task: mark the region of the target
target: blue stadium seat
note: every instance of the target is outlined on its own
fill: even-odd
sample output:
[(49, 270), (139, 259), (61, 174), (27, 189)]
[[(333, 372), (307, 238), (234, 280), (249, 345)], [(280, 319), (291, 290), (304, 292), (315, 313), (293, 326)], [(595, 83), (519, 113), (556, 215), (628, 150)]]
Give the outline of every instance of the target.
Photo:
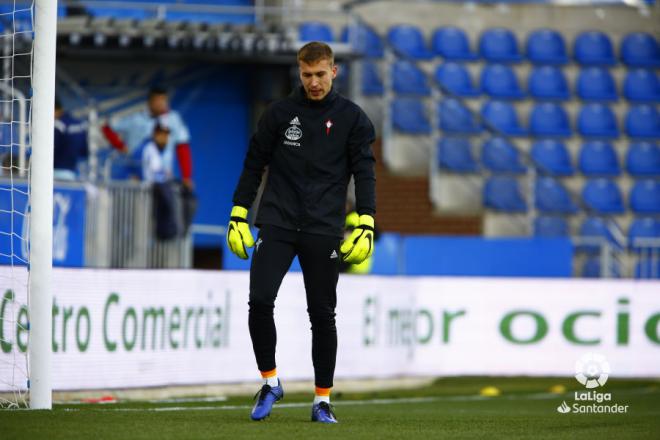
[(630, 206), (633, 212), (641, 214), (660, 214), (660, 181), (651, 179), (642, 180), (636, 181), (630, 192)]
[(534, 237), (551, 238), (558, 238), (570, 236), (570, 233), (568, 223), (565, 218), (558, 216), (540, 216), (535, 218), (534, 223)]
[(527, 205), (522, 195), (518, 182), (514, 177), (506, 176), (491, 176), (485, 183), (483, 190), (483, 199), (485, 207), (499, 211), (512, 213), (519, 212), (526, 212)]
[(621, 45), (621, 56), (625, 64), (632, 67), (646, 67), (655, 68), (660, 67), (660, 47), (657, 41), (651, 34), (643, 32), (635, 32), (626, 35), (623, 39)]
[(331, 28), (328, 24), (321, 22), (304, 22), (299, 25), (299, 41), (313, 41), (334, 42), (334, 37), (333, 32)]
[(444, 137), (439, 141), (438, 145), (439, 163), (440, 167), (459, 173), (472, 173), (478, 171), (479, 167), (473, 156), (469, 139), (462, 137)]
[(620, 175), (621, 171), (617, 155), (611, 143), (604, 141), (587, 141), (582, 146), (579, 155), (579, 169), (584, 175), (589, 177), (604, 176), (616, 176)]
[(535, 66), (528, 77), (528, 91), (532, 97), (538, 100), (565, 100), (570, 97), (570, 93), (567, 81), (563, 72), (560, 68), (553, 66)]
[(526, 43), (526, 51), (527, 57), (533, 64), (564, 64), (568, 62), (566, 47), (564, 40), (560, 33), (555, 30), (549, 29), (537, 29), (528, 36)]
[(520, 124), (515, 108), (511, 103), (504, 101), (488, 101), (481, 107), (481, 115), (485, 122), (489, 124), (489, 126), (504, 134), (513, 136), (524, 135), (528, 132)]
[(558, 176), (566, 176), (573, 175), (574, 171), (569, 154), (563, 142), (553, 139), (536, 140), (531, 147), (531, 158), (542, 173), (549, 173)]
[(384, 46), (381, 37), (373, 30), (370, 27), (362, 25), (357, 25), (355, 26), (348, 26), (343, 29), (341, 36), (341, 41), (345, 43), (350, 43), (353, 49), (358, 52), (369, 58), (381, 59), (384, 55)]
[(633, 142), (627, 150), (626, 159), (626, 168), (628, 173), (634, 176), (642, 177), (647, 176), (660, 176), (660, 147), (655, 143), (641, 141), (643, 142)]
[(570, 194), (560, 182), (550, 177), (540, 177), (535, 184), (535, 205), (538, 210), (543, 213), (554, 214), (572, 214), (577, 212), (577, 207), (571, 198)]
[(479, 42), (479, 53), (485, 59), (490, 62), (516, 62), (521, 61), (522, 57), (519, 51), (518, 44), (515, 36), (511, 30), (504, 28), (491, 28), (486, 30), (480, 35)]
[(625, 124), (626, 132), (629, 137), (637, 139), (660, 139), (660, 114), (655, 106), (645, 104), (633, 106), (626, 115)]
[(556, 103), (545, 102), (535, 104), (531, 112), (529, 120), (530, 127), (530, 131), (533, 136), (560, 137), (567, 137), (571, 136), (572, 132), (569, 121), (568, 115), (562, 106)]
[(660, 238), (660, 219), (652, 217), (643, 217), (634, 219), (628, 231), (628, 237), (630, 248), (634, 250), (640, 250), (640, 244), (643, 246), (642, 240), (647, 239), (656, 239)]
[(466, 67), (461, 64), (453, 62), (446, 62), (440, 65), (439, 65), (435, 72), (435, 78), (437, 83), (453, 94), (464, 97), (469, 97), (478, 96), (481, 92), (476, 88), (474, 86), (470, 74)]
[(619, 132), (616, 121), (616, 118), (611, 108), (603, 104), (597, 103), (591, 103), (583, 106), (580, 111), (578, 116), (577, 125), (578, 132), (584, 137), (593, 138), (603, 138), (608, 139), (619, 137)]
[(515, 99), (521, 98), (525, 95), (520, 88), (516, 75), (511, 67), (503, 64), (488, 64), (481, 70), (480, 85), (482, 91), (494, 98)]
[(431, 91), (425, 74), (422, 70), (418, 68), (416, 64), (407, 60), (398, 60), (392, 65), (391, 70), (392, 85), (395, 92), (399, 94), (425, 96), (430, 95)]
[(456, 99), (452, 98), (448, 98), (441, 101), (438, 109), (439, 125), (442, 130), (449, 133), (458, 134), (475, 134), (480, 133), (482, 129), (481, 125), (474, 114), (464, 105)]
[(655, 264), (653, 264), (653, 259), (648, 258), (644, 258), (636, 264), (635, 269), (635, 278), (640, 279), (660, 279), (660, 260), (655, 259)]
[(584, 239), (591, 240), (591, 242), (578, 246), (578, 250), (592, 253), (600, 251), (600, 245), (599, 240), (605, 240), (611, 244), (618, 245), (613, 233), (612, 234), (611, 229), (618, 229), (618, 227), (614, 221), (610, 219), (606, 220), (600, 217), (587, 217), (582, 223), (579, 229), (579, 235)]
[(601, 274), (601, 265), (600, 258), (596, 256), (589, 256), (584, 262), (582, 268), (582, 277), (587, 278), (600, 278)]
[(366, 96), (381, 96), (384, 92), (384, 88), (380, 73), (379, 72), (377, 63), (368, 60), (364, 60), (361, 65), (362, 70), (361, 73), (361, 86), (362, 94)]
[[(582, 273), (582, 277), (589, 278), (598, 278), (602, 276), (601, 271), (601, 261), (600, 256), (589, 256), (585, 261), (583, 265)], [(615, 260), (611, 262), (611, 271), (610, 275), (615, 278), (620, 278), (621, 274), (620, 263)]]
[(576, 81), (576, 93), (582, 100), (589, 101), (616, 101), (618, 98), (615, 82), (611, 74), (608, 69), (600, 67), (586, 67), (581, 70)]
[(620, 189), (614, 181), (604, 178), (589, 179), (584, 186), (582, 192), (582, 198), (586, 205), (597, 214), (619, 214), (625, 211), (623, 200)]
[(501, 137), (493, 137), (488, 139), (483, 143), (481, 153), (481, 161), (484, 166), (491, 171), (497, 173), (525, 173), (526, 167), (521, 163), (519, 151), (508, 139)]
[(471, 51), (469, 41), (467, 35), (462, 29), (456, 27), (448, 26), (436, 29), (433, 34), (432, 39), (432, 48), (435, 53), (448, 60), (459, 61), (472, 61), (479, 57)]
[(434, 55), (427, 47), (421, 30), (415, 26), (409, 25), (398, 25), (390, 28), (387, 35), (388, 40), (395, 50), (415, 59), (422, 60), (432, 59)]
[(579, 64), (586, 65), (595, 65), (608, 66), (616, 64), (613, 47), (610, 39), (605, 33), (598, 31), (584, 31), (575, 38), (573, 48), (573, 53), (576, 60)]
[(370, 273), (376, 275), (395, 275), (399, 274), (399, 261), (402, 250), (402, 240), (400, 235), (395, 233), (382, 233), (374, 244), (374, 251), (372, 259), (372, 265)]
[(430, 134), (431, 128), (423, 101), (419, 99), (411, 98), (395, 98), (392, 103), (392, 115), (394, 128), (402, 132), (412, 134)]
[(648, 102), (660, 102), (660, 80), (654, 71), (645, 69), (635, 69), (629, 71), (624, 80), (623, 91), (625, 98), (630, 101), (643, 103)]

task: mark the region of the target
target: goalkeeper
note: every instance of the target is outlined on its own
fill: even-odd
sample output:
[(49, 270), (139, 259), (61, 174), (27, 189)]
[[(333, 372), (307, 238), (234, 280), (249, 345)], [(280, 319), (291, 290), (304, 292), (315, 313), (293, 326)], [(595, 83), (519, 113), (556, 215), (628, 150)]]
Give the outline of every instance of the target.
[[(275, 300), (282, 280), (295, 256), (299, 257), (306, 293), (307, 307), (312, 330), (312, 357), (315, 379), (315, 397), (312, 406), (312, 422), (337, 423), (330, 405), (330, 391), (333, 385), (337, 346), (337, 332), (335, 324), (336, 290), (341, 260), (357, 265), (372, 254), (375, 205), (375, 160), (371, 148), (375, 135), (372, 123), (358, 106), (336, 92), (332, 86), (337, 70), (331, 48), (324, 43), (310, 42), (300, 49), (297, 57), (301, 84), (288, 97), (273, 104), (266, 109), (250, 142), (243, 169), (233, 199), (233, 207), (227, 233), (227, 240), (230, 250), (241, 258), (248, 259), (247, 248), (255, 246), (251, 261), (248, 324), (258, 368), (264, 381), (251, 414), (252, 420), (261, 420), (269, 415), (273, 404), (282, 398), (284, 391), (275, 366), (276, 332), (273, 313)], [(359, 221), (351, 236), (342, 243), (347, 187), (352, 174), (355, 180), (356, 205)], [(266, 165), (269, 171), (255, 223), (260, 229), (255, 243), (247, 223), (247, 213), (254, 200)]]

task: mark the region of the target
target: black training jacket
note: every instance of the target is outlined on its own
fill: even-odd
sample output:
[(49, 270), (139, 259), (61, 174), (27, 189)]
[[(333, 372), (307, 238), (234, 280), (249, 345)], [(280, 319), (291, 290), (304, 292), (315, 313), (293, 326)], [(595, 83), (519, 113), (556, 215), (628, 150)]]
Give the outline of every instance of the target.
[(233, 204), (250, 208), (255, 199), (265, 166), (269, 167), (267, 180), (257, 215), (256, 225), (274, 225), (287, 229), (343, 237), (347, 188), (351, 175), (355, 176), (356, 210), (361, 214), (375, 215), (375, 160), (371, 147), (375, 137), (373, 125), (364, 112), (354, 103), (332, 90), (323, 100), (317, 102), (306, 99), (303, 88), (299, 87), (287, 97), (270, 105), (260, 119), (256, 132), (251, 138), (242, 173), (233, 197)]

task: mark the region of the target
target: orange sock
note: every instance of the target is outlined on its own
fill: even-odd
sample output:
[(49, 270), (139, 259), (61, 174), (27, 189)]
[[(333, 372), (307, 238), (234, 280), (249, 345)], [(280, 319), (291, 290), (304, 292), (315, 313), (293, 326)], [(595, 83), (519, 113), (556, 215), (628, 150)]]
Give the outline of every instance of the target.
[(314, 404), (321, 403), (319, 402), (324, 402), (328, 403), (330, 402), (330, 398), (331, 388), (327, 388), (315, 387), (315, 391)]
[(267, 384), (271, 386), (271, 387), (278, 386), (279, 382), (276, 369), (271, 369), (273, 370), (266, 371), (262, 371), (260, 372), (265, 384)]

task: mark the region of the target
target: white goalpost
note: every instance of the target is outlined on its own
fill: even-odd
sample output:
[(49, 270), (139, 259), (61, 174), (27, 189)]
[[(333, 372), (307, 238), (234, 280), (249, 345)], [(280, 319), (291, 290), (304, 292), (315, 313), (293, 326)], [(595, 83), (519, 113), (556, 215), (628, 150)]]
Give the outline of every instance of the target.
[(29, 383), (29, 407), (35, 409), (52, 409), (51, 347), (52, 323), (52, 249), (53, 209), (53, 165), (56, 41), (57, 29), (57, 0), (35, 0), (34, 17), (34, 35), (32, 85), (33, 92), (31, 133), (32, 137), (32, 153), (30, 167), (31, 206), (30, 221), (30, 257), (28, 294), (29, 324), (28, 361)]
[(0, 408), (13, 408), (52, 409), (52, 404), (52, 263), (54, 124), (57, 0), (11, 0), (0, 2), (0, 275)]

